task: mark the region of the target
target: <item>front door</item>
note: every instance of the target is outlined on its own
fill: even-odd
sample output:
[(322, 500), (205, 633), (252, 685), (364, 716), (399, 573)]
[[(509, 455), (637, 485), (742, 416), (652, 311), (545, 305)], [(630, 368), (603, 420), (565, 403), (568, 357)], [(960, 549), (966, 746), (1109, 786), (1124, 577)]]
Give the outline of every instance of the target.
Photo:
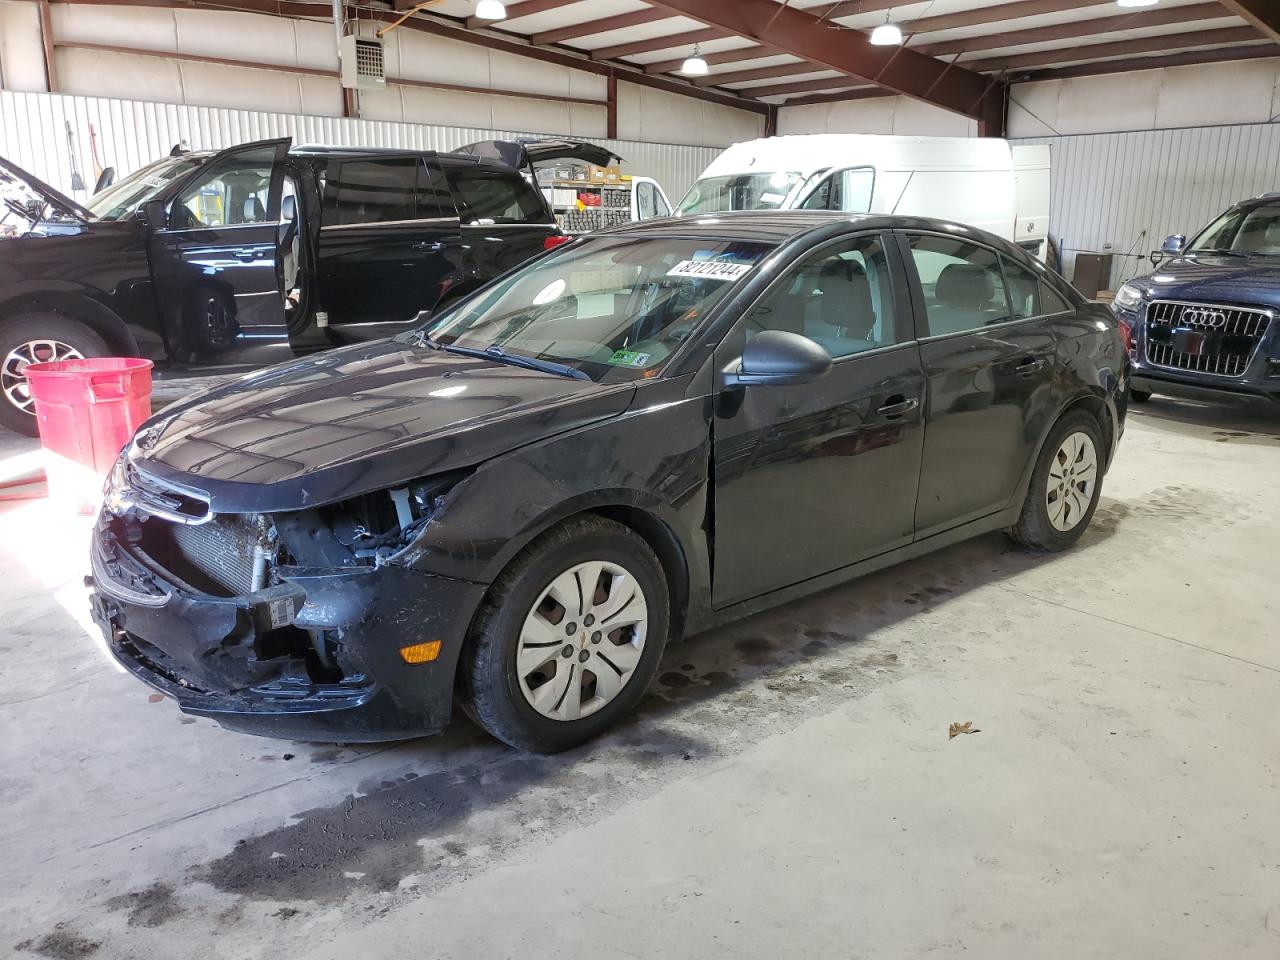
[(330, 329), (349, 339), (365, 339), (390, 335), (412, 323), (421, 312), (433, 309), (444, 291), (460, 275), (462, 255), (458, 216), (438, 166), (417, 154), (344, 157), (330, 161), (325, 176), (322, 223), (319, 236), (320, 308)]
[(168, 199), (165, 221), (152, 225), (149, 244), (152, 274), (169, 355), (182, 364), (274, 363), (291, 357), (280, 276), (279, 237), (283, 163), (289, 144), (288, 139), (247, 144), (218, 153), (178, 186)]
[(1054, 327), (1038, 306), (1023, 295), (1022, 267), (995, 251), (963, 237), (921, 233), (901, 237), (913, 282), (922, 358), (928, 382), (928, 414), (915, 526), (918, 539), (1000, 511), (1011, 504), (1025, 469), (1062, 401)]
[(834, 361), (830, 374), (816, 382), (802, 385), (737, 387), (719, 394), (714, 425), (714, 605), (721, 607), (827, 573), (910, 542), (922, 444), (923, 373), (913, 336), (905, 275), (881, 235), (863, 235), (830, 243), (809, 256), (768, 290), (716, 351), (716, 370), (735, 364), (749, 338), (764, 330), (784, 330), (808, 336), (827, 349)]

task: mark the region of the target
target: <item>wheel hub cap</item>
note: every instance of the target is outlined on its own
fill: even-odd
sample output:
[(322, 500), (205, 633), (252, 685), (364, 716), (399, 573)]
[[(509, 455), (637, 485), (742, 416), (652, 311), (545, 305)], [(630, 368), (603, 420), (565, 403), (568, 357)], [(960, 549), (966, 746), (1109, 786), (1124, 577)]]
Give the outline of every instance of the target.
[(1066, 437), (1051, 461), (1046, 486), (1046, 502), (1049, 520), (1055, 529), (1061, 532), (1067, 532), (1075, 528), (1083, 519), (1093, 499), (1097, 481), (1098, 465), (1097, 453), (1092, 439), (1087, 433), (1075, 432)]
[(570, 721), (589, 716), (613, 700), (633, 675), (644, 648), (648, 624), (646, 598), (637, 580), (622, 566), (604, 561), (587, 561), (564, 571), (547, 586), (524, 620), (516, 653), (516, 670), (522, 692), (530, 706), (549, 719)]
[(50, 339), (38, 339), (19, 344), (9, 351), (0, 365), (0, 388), (8, 402), (24, 412), (33, 413), (33, 401), (25, 373), (26, 367), (32, 363), (77, 359), (83, 359), (83, 355), (75, 348), (63, 342)]

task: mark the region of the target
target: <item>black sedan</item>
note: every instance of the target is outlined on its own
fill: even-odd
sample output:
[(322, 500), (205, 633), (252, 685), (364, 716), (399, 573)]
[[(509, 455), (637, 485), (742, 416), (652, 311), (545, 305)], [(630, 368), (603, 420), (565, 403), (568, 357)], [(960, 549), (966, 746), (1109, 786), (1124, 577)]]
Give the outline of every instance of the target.
[(668, 642), (975, 535), (1003, 528), (1024, 545), (1056, 551), (1073, 543), (1088, 526), (1123, 427), (1129, 361), (1115, 319), (1012, 244), (969, 227), (915, 218), (746, 213), (633, 225), (573, 242), (511, 272), (413, 332), (273, 368), (165, 411), (140, 430), (114, 469), (92, 543), (93, 612), (119, 662), (193, 713), (245, 732), (314, 740), (379, 740), (439, 732), (449, 721), (454, 700), (494, 736), (521, 748), (553, 752), (580, 743), (616, 723), (641, 697)]

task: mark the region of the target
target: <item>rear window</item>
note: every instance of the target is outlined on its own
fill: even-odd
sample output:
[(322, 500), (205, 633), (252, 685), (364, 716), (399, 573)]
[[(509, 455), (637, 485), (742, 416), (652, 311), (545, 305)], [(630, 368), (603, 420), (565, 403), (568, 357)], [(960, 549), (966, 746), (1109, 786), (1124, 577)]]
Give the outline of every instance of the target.
[(477, 165), (448, 165), (446, 175), (453, 190), (459, 214), (464, 223), (487, 222), (498, 224), (524, 223), (528, 222), (548, 223), (552, 220), (539, 194), (518, 172)]
[(329, 175), (330, 188), (336, 187), (328, 198), (327, 222), (342, 225), (412, 220), (417, 218), (416, 202), (419, 174), (423, 165), (419, 157), (396, 157), (376, 160), (355, 160), (341, 162)]

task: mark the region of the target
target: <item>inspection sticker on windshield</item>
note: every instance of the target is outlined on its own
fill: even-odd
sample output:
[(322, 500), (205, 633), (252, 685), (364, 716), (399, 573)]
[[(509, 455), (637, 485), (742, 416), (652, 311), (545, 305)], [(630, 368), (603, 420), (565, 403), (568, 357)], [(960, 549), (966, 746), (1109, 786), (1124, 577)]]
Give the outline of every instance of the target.
[(648, 353), (620, 350), (614, 352), (608, 362), (613, 365), (617, 365), (640, 368), (647, 366), (652, 355)]
[(667, 272), (667, 276), (729, 281), (739, 279), (751, 269), (753, 265), (721, 261), (708, 261), (684, 260)]

